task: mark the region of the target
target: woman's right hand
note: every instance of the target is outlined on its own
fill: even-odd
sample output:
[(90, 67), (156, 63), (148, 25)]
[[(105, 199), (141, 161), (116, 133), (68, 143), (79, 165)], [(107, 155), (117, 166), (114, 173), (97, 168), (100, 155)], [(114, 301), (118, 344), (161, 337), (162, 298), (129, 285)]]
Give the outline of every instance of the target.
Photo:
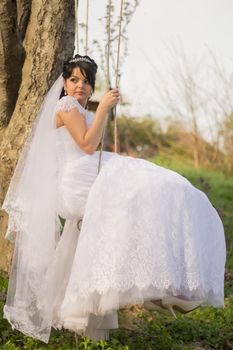
[(100, 101), (98, 109), (99, 108), (103, 109), (107, 111), (108, 111), (115, 106), (116, 106), (119, 101), (120, 97), (119, 91), (117, 88), (108, 91), (104, 94)]

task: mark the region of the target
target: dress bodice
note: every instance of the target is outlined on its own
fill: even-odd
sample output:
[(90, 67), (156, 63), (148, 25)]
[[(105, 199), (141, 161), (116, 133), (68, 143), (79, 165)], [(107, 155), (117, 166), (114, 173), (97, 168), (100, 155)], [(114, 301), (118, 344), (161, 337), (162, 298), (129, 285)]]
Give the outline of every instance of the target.
[[(65, 165), (67, 163), (73, 162), (81, 157), (87, 155), (78, 145), (72, 137), (65, 125), (56, 129), (56, 140), (57, 158), (60, 171)], [(93, 113), (89, 112), (82, 107), (74, 97), (70, 96), (65, 96), (59, 100), (56, 107), (56, 113), (60, 110), (68, 111), (73, 108), (77, 108), (84, 117), (86, 121), (87, 127), (91, 127), (90, 126), (94, 117)]]

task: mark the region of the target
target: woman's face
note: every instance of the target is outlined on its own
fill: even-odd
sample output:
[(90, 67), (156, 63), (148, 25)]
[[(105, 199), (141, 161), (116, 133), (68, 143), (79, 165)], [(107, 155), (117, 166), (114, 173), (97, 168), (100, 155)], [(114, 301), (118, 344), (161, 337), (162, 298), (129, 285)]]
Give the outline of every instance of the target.
[(64, 84), (64, 88), (68, 96), (69, 95), (75, 97), (82, 106), (85, 108), (89, 97), (90, 99), (92, 92), (92, 88), (86, 77), (82, 75), (82, 74), (79, 67), (75, 68), (69, 78), (65, 80)]

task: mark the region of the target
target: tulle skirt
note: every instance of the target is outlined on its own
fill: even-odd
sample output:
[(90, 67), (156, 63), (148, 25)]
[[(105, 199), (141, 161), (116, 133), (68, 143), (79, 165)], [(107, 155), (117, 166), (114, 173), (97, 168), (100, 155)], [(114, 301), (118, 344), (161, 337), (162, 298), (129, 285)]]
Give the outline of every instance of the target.
[[(219, 216), (205, 194), (196, 188), (184, 177), (172, 171), (143, 160), (104, 152), (101, 171), (97, 177), (98, 153), (91, 156), (85, 156), (65, 166), (58, 185), (58, 204), (60, 215), (67, 220), (51, 265), (47, 272), (45, 283), (47, 289), (48, 301), (46, 312), (50, 313), (54, 327), (64, 327), (88, 335), (94, 339), (107, 338), (109, 333), (105, 330), (117, 327), (117, 310), (129, 304), (142, 304), (145, 300), (160, 299), (168, 295), (180, 295), (192, 299), (203, 300), (204, 304), (222, 306), (224, 302), (224, 271), (226, 252), (223, 226)], [(83, 218), (80, 232), (77, 227), (77, 220)]]

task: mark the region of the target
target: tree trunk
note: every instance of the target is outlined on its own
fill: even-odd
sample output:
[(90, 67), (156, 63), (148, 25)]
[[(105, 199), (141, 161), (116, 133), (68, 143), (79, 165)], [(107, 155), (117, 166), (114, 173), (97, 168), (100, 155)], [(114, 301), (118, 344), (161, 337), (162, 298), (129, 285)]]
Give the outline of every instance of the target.
[(2, 0), (0, 4), (0, 57), (0, 126), (6, 126), (14, 110), (21, 78), (21, 71), (23, 60), (23, 49), (21, 40), (18, 39), (20, 33), (17, 24), (17, 11), (16, 4), (12, 1), (6, 0)]
[[(1, 138), (0, 151), (0, 203), (2, 204), (20, 152), (32, 123), (35, 118), (44, 97), (49, 88), (62, 69), (62, 62), (64, 58), (73, 54), (74, 44), (74, 8), (73, 1), (61, 0), (18, 0), (16, 7), (13, 1), (2, 0), (0, 6), (1, 23), (0, 30), (0, 72), (1, 76), (0, 85), (0, 111), (3, 111), (0, 134)], [(0, 221), (0, 269), (7, 270), (9, 269), (12, 246), (4, 240), (7, 223), (6, 213), (1, 210)]]

